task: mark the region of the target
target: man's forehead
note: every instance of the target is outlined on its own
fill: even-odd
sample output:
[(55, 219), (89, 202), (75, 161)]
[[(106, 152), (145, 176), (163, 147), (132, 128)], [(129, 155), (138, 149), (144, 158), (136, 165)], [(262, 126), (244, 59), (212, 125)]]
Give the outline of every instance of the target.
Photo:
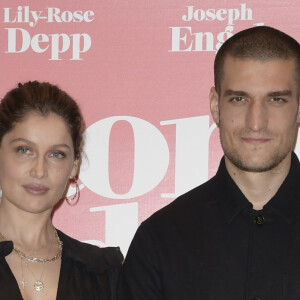
[(296, 67), (297, 62), (295, 58), (291, 57), (291, 58), (271, 57), (260, 57), (240, 56), (234, 56), (229, 54), (225, 56), (224, 63), (224, 68), (229, 65), (235, 64), (252, 63), (260, 64), (264, 65), (270, 63), (274, 63), (281, 62), (289, 64), (293, 64)]
[(225, 60), (220, 88), (220, 92), (224, 95), (225, 91), (228, 94), (227, 90), (240, 91), (246, 91), (250, 92), (251, 90), (256, 93), (259, 87), (262, 93), (266, 93), (290, 90), (295, 94), (295, 89), (298, 89), (299, 84), (297, 80), (297, 73), (295, 59), (284, 59), (278, 58), (274, 59), (262, 60), (250, 58), (244, 58), (229, 56)]
[(228, 76), (235, 77), (239, 79), (240, 74), (246, 74), (250, 76), (258, 76), (262, 74), (264, 79), (264, 76), (272, 73), (275, 75), (274, 80), (278, 76), (279, 79), (282, 72), (289, 76), (288, 77), (297, 79), (298, 75), (298, 72), (296, 60), (294, 58), (286, 59), (279, 58), (265, 59), (261, 59), (238, 57), (228, 56), (225, 58), (224, 65), (222, 75), (223, 82)]

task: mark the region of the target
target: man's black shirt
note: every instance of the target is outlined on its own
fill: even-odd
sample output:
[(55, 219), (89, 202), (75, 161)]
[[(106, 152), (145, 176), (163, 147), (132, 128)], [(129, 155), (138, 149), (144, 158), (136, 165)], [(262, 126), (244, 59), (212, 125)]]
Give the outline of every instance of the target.
[(300, 300), (300, 165), (297, 156), (292, 153), (292, 161), (289, 173), (276, 194), (260, 211), (253, 210), (252, 205), (244, 196), (227, 172), (223, 157), (216, 176), (202, 185), (183, 195), (142, 223), (133, 240), (123, 267), (123, 272), (118, 291), (119, 300), (256, 300)]

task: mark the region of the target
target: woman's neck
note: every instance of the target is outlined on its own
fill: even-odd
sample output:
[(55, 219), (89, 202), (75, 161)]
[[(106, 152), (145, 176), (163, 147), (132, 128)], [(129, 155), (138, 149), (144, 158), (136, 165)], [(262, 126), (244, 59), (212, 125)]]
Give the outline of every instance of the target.
[(6, 201), (2, 201), (0, 205), (0, 231), (5, 238), (14, 242), (15, 247), (19, 247), (25, 251), (31, 251), (32, 249), (36, 249), (51, 242), (53, 239), (53, 233), (54, 235), (53, 226), (51, 220), (51, 211), (47, 211), (43, 213), (37, 214), (29, 213), (25, 211), (19, 209), (10, 203)]

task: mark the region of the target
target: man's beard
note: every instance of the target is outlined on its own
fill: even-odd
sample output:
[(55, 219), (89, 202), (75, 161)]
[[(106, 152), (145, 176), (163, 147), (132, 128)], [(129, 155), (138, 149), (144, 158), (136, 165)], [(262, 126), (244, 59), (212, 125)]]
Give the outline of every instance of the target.
[(251, 162), (243, 158), (241, 154), (239, 154), (237, 150), (226, 150), (223, 146), (223, 150), (225, 154), (225, 155), (233, 165), (237, 167), (239, 169), (248, 172), (258, 172), (256, 173), (266, 172), (271, 170), (277, 167), (287, 156), (291, 151), (292, 150), (288, 149), (283, 153), (279, 153), (277, 150), (274, 154), (273, 152), (272, 156), (267, 160), (266, 160), (258, 166), (251, 164)]
[[(275, 168), (290, 154), (293, 149), (293, 145), (290, 145), (290, 147), (282, 148), (280, 144), (270, 150), (264, 149), (270, 153), (264, 157), (266, 159), (261, 159), (255, 164), (249, 155), (248, 158), (243, 155), (242, 149), (238, 149), (236, 145), (230, 145), (230, 142), (226, 141), (226, 137), (222, 138), (222, 130), (219, 131), (221, 144), (225, 155), (232, 164), (239, 169), (243, 171), (260, 173), (269, 171)], [(237, 139), (242, 136), (247, 137), (253, 136), (253, 132), (249, 129), (243, 129), (234, 133), (235, 138)], [(275, 134), (265, 129), (259, 132), (259, 136), (276, 140), (278, 138)], [(252, 159), (254, 159), (256, 155), (254, 150)], [(295, 135), (294, 142), (296, 138), (296, 133)], [(259, 151), (263, 151), (261, 150), (257, 149)]]

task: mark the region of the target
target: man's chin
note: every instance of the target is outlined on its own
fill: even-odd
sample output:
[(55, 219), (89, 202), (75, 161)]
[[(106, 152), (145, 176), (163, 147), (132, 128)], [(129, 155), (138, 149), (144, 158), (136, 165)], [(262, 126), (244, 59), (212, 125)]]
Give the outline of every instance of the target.
[(242, 157), (237, 155), (226, 155), (230, 162), (236, 167), (241, 170), (246, 172), (261, 173), (270, 171), (274, 169), (286, 158), (287, 154), (285, 155), (274, 155), (273, 157), (269, 158), (259, 157), (261, 158), (249, 157), (251, 158), (246, 157)]

